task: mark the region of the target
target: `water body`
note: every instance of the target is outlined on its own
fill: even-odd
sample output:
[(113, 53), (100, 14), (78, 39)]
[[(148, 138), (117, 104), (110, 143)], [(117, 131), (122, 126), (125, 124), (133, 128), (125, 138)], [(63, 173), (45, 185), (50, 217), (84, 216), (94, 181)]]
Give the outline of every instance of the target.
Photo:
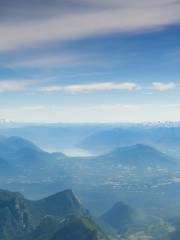
[(92, 153), (80, 148), (67, 148), (63, 149), (59, 149), (58, 153), (59, 152), (61, 152), (70, 157), (79, 157), (77, 156), (82, 157), (94, 156), (93, 153)]

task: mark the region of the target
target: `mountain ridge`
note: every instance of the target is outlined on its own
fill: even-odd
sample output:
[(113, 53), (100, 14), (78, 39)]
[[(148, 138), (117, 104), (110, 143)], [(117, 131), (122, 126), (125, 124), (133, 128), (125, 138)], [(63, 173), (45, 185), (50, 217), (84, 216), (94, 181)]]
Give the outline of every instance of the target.
[(131, 146), (115, 148), (114, 150), (104, 155), (101, 155), (95, 158), (99, 161), (104, 161), (106, 162), (119, 164), (126, 165), (148, 166), (154, 165), (159, 165), (176, 166), (177, 164), (176, 160), (172, 157), (167, 155), (152, 147), (144, 144), (136, 144)]
[(13, 192), (4, 190), (0, 190), (0, 239), (9, 240), (24, 239), (23, 237), (41, 224), (44, 218), (48, 216), (52, 216), (59, 222), (71, 215), (75, 215), (77, 219), (79, 217), (86, 218), (90, 218), (89, 212), (85, 209), (77, 198), (71, 190), (65, 190), (56, 194), (50, 196), (46, 198), (35, 201), (30, 200), (26, 199), (23, 195), (17, 192)]

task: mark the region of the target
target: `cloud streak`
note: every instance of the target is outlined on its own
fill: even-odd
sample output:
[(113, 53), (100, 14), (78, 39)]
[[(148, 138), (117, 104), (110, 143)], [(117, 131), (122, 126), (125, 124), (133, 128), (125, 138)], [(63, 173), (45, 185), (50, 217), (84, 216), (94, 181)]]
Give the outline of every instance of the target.
[(165, 91), (172, 90), (176, 88), (176, 84), (173, 82), (168, 83), (158, 82), (153, 82), (152, 85), (152, 89), (154, 90), (161, 91)]
[[(45, 80), (47, 83), (52, 80), (58, 80), (51, 78), (45, 78), (41, 79), (24, 79), (18, 80), (16, 79), (0, 80), (0, 93), (5, 92), (20, 92), (29, 91), (34, 92), (55, 93), (60, 92), (73, 93), (77, 93), (103, 91), (127, 91), (142, 90), (140, 91), (147, 90), (154, 90), (150, 93), (153, 94), (153, 91), (158, 91), (160, 92), (173, 90), (177, 88), (179, 86), (173, 82), (166, 83), (160, 82), (152, 82), (152, 84), (148, 86), (144, 85), (141, 85), (134, 82), (99, 82), (83, 84), (65, 85), (51, 85), (41, 86), (44, 82)], [(39, 86), (36, 85), (38, 84)]]
[(75, 56), (66, 55), (63, 55), (59, 56), (50, 56), (38, 57), (29, 59), (25, 59), (22, 61), (16, 61), (5, 64), (3, 65), (13, 68), (18, 68), (16, 67), (25, 68), (53, 68), (68, 67), (81, 65), (83, 64), (83, 60), (79, 58), (81, 57)]
[(28, 70), (35, 69), (41, 70), (42, 69), (54, 69), (59, 68), (57, 69), (64, 68), (69, 68), (85, 66), (104, 66), (104, 65), (101, 60), (101, 63), (99, 63), (98, 58), (94, 59), (96, 57), (92, 54), (81, 54), (64, 52), (63, 53), (55, 54), (50, 53), (31, 56), (27, 56), (21, 59), (8, 59), (8, 61), (2, 61), (0, 62), (0, 66), (14, 69), (15, 68), (27, 68)]
[(57, 85), (52, 86), (48, 86), (40, 88), (39, 91), (44, 92), (63, 92), (61, 91), (68, 92), (76, 93), (80, 92), (99, 91), (105, 91), (120, 90), (124, 90), (129, 91), (134, 90), (138, 88), (138, 86), (136, 83), (130, 82), (119, 83), (107, 82), (103, 82), (105, 83), (101, 83), (83, 84), (76, 85), (60, 86), (55, 86)]
[(3, 51), (32, 46), (39, 44), (45, 44), (51, 42), (58, 41), (62, 42), (64, 41), (73, 40), (115, 32), (128, 32), (152, 30), (156, 30), (163, 27), (180, 22), (180, 6), (178, 2), (167, 0), (163, 2), (162, 0), (156, 1), (157, 3), (153, 0), (151, 4), (147, 2), (141, 1), (141, 5), (136, 1), (128, 1), (126, 2), (121, 0), (119, 5), (117, 1), (113, 1), (112, 6), (107, 5), (108, 1), (102, 2), (101, 0), (101, 4), (98, 8), (96, 2), (84, 1), (88, 4), (93, 6), (85, 10), (79, 9), (79, 11), (68, 11), (65, 14), (57, 15), (54, 18), (38, 19), (31, 21), (25, 21), (22, 23), (4, 23), (0, 24), (0, 50)]
[(32, 82), (25, 80), (20, 81), (16, 80), (2, 80), (4, 81), (0, 81), (0, 93), (5, 92), (17, 92), (26, 90), (29, 86), (30, 84), (31, 86)]

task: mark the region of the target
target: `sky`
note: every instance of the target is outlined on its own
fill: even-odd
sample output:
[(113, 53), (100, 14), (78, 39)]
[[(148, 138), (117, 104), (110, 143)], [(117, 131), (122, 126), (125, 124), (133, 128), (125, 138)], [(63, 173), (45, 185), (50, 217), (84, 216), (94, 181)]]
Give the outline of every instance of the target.
[(21, 122), (133, 122), (156, 121), (180, 121), (180, 0), (64, 0), (0, 0), (0, 118)]

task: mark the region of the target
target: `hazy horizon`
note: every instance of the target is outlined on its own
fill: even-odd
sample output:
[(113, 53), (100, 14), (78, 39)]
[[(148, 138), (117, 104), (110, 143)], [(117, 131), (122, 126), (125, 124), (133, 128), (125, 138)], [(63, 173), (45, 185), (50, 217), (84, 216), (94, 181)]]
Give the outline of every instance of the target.
[(11, 119), (7, 119), (1, 118), (0, 120), (0, 124), (4, 125), (13, 124), (26, 124), (26, 125), (30, 124), (37, 125), (35, 124), (54, 125), (58, 124), (61, 125), (74, 125), (93, 125), (97, 124), (99, 125), (103, 124), (108, 125), (127, 125), (146, 124), (150, 124), (154, 125), (159, 124), (172, 124), (170, 123), (179, 124), (180, 122), (180, 120), (173, 120), (175, 121), (168, 120), (160, 121), (162, 120), (152, 121), (115, 121), (94, 121), (90, 122), (86, 121), (79, 122), (73, 121), (56, 121), (52, 122), (48, 121), (15, 121)]

